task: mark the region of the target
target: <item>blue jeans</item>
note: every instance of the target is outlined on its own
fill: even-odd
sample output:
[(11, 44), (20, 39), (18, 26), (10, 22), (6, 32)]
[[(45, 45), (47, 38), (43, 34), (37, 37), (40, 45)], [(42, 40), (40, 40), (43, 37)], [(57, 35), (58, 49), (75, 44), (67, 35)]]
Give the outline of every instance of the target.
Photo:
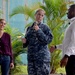
[(2, 74), (0, 75), (9, 75), (10, 63), (10, 56), (4, 55), (0, 55), (0, 60), (1, 70)]

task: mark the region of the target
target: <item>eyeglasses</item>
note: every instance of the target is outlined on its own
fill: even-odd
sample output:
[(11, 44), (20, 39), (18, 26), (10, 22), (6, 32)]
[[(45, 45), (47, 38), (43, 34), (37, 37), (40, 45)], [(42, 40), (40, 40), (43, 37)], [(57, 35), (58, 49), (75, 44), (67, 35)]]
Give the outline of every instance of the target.
[(5, 25), (7, 24), (3, 22), (0, 22), (0, 24)]

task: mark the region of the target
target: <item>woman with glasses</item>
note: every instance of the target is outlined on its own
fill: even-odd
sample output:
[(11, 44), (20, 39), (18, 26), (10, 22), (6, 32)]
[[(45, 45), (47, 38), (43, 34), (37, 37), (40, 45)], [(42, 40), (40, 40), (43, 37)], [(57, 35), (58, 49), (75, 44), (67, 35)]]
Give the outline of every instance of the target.
[(12, 68), (10, 69), (14, 68), (13, 59), (12, 53), (11, 42), (11, 38), (9, 34), (5, 32), (4, 33), (4, 29), (6, 25), (6, 21), (4, 19), (0, 19), (0, 59), (1, 71), (1, 75), (9, 75), (9, 69)]

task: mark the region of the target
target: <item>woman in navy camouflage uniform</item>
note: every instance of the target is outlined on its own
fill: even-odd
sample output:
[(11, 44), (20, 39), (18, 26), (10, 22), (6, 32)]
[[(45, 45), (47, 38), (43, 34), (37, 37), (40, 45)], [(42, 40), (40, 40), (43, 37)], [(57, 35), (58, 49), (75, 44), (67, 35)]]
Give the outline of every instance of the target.
[(36, 21), (38, 22), (34, 22), (29, 28), (28, 26), (26, 33), (25, 38), (22, 38), (23, 45), (24, 49), (26, 47), (28, 47), (28, 58), (27, 56), (28, 62), (28, 75), (49, 75), (50, 73), (50, 53), (48, 49), (48, 45), (52, 40), (53, 37), (51, 32), (48, 26), (42, 23), (41, 21), (43, 20), (45, 13), (46, 12), (42, 9), (38, 9), (35, 14), (35, 21)]

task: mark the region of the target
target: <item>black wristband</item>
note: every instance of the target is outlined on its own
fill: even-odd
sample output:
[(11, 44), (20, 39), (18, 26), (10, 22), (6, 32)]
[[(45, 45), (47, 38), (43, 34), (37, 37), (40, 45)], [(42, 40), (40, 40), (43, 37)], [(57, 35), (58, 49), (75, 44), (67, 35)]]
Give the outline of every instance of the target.
[(55, 50), (57, 48), (55, 44)]
[(63, 57), (68, 58), (69, 56), (65, 54), (65, 56)]

